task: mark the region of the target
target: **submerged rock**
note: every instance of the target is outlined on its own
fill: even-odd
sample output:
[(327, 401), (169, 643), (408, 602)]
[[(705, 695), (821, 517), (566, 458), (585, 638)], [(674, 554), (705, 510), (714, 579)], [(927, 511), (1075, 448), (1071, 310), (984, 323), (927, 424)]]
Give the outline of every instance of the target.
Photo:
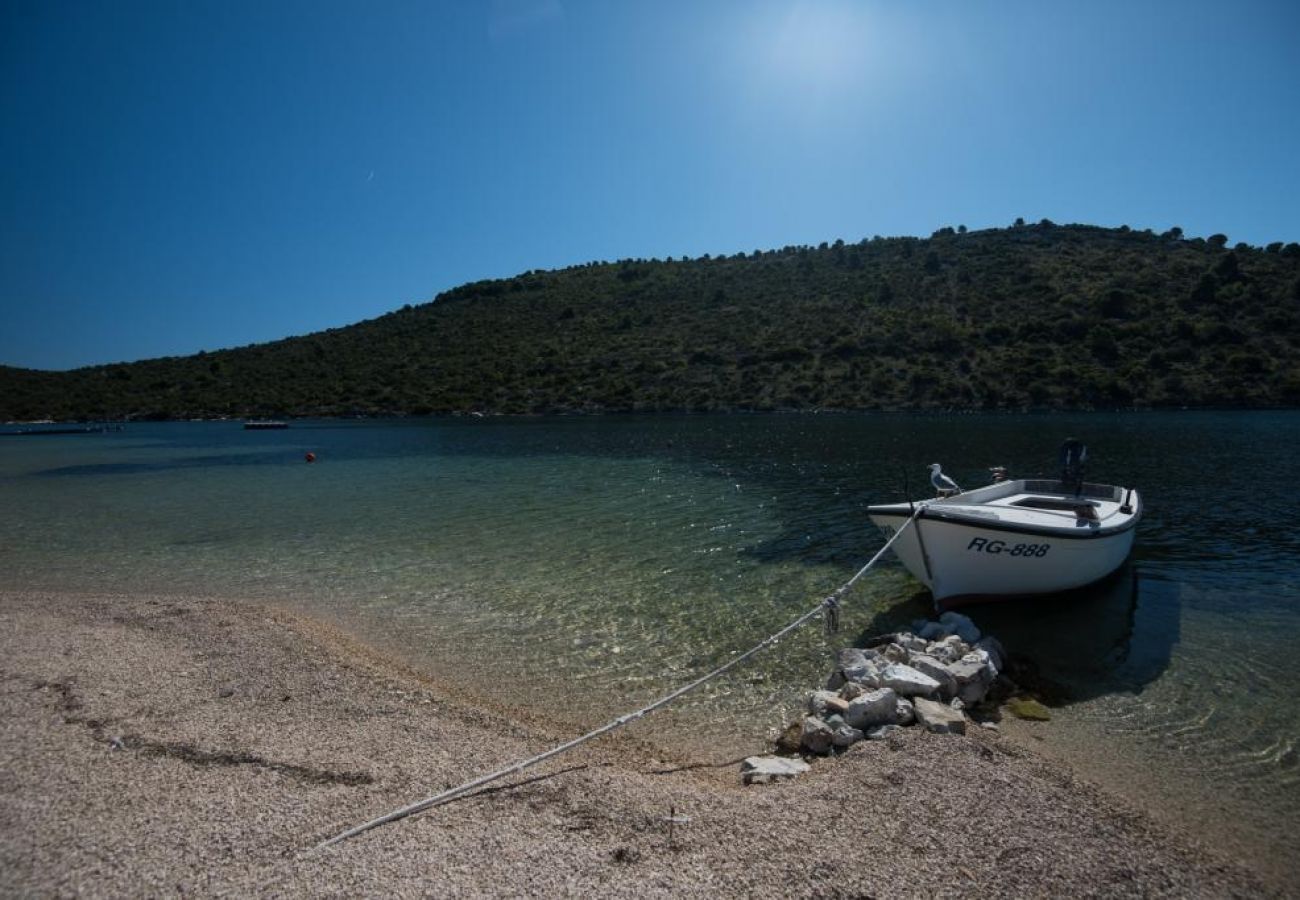
[(1006, 709), (1018, 718), (1036, 721), (1048, 721), (1052, 718), (1050, 711), (1041, 703), (1034, 699), (1026, 697), (1020, 697), (1009, 700), (1006, 704)]
[(938, 641), (948, 636), (952, 632), (938, 622), (919, 620), (913, 624), (913, 632), (918, 636), (927, 641)]
[(959, 613), (948, 611), (939, 616), (939, 623), (944, 626), (953, 634), (959, 637), (968, 644), (973, 644), (981, 638), (981, 631), (970, 618)]

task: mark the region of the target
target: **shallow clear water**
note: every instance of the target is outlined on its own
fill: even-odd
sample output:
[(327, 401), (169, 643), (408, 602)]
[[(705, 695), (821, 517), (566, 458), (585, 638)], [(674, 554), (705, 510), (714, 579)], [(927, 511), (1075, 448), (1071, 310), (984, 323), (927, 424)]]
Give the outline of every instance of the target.
[[(1300, 413), (1162, 414), (1015, 416), (943, 415), (719, 416), (296, 423), (286, 431), (246, 432), (236, 423), (140, 424), (109, 434), (0, 438), (0, 584), (11, 587), (216, 594), (286, 603), (329, 618), (486, 698), (591, 725), (655, 698), (756, 643), (842, 583), (881, 543), (865, 517), (866, 504), (921, 493), (933, 460), (966, 486), (984, 483), (989, 465), (1008, 465), (1016, 476), (1051, 473), (1059, 441), (1076, 435), (1090, 444), (1090, 480), (1136, 485), (1147, 507), (1131, 566), (1105, 585), (1052, 603), (1020, 602), (971, 609), (976, 622), (1037, 662), (1070, 702), (1060, 713), (1096, 739), (1263, 816), (1263, 825), (1300, 820), (1299, 721), (1290, 699), (1300, 627), (1299, 546), (1288, 466), (1300, 437)], [(814, 625), (640, 729), (666, 742), (718, 741), (718, 754), (745, 752), (794, 716), (803, 692), (823, 679), (835, 646), (927, 613), (926, 594), (892, 562), (862, 582), (845, 603), (842, 635), (828, 642)]]

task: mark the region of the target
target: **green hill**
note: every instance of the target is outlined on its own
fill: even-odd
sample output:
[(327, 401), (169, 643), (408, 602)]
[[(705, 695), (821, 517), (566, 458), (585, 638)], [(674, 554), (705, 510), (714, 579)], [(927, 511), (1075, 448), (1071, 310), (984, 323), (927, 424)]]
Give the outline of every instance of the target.
[(1176, 228), (1165, 234), (1045, 222), (976, 232), (943, 228), (928, 239), (882, 238), (687, 260), (623, 260), (468, 284), (422, 304), (344, 328), (238, 349), (57, 372), (0, 368), (0, 419), (410, 414), (474, 411), (509, 413), (636, 410), (1215, 407), (1300, 406), (1300, 244), (1229, 247), (1224, 236), (1186, 240)]

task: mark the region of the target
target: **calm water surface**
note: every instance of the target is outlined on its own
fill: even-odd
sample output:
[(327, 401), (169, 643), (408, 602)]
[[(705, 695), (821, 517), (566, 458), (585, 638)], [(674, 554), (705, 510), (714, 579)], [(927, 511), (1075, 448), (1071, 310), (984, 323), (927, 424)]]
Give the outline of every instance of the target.
[[(1163, 414), (1027, 416), (727, 416), (297, 423), (285, 432), (245, 432), (237, 422), (134, 425), (112, 434), (0, 438), (0, 583), (8, 587), (213, 594), (288, 604), (339, 622), (430, 672), (498, 701), (540, 709), (580, 726), (629, 710), (748, 648), (841, 584), (882, 542), (864, 517), (868, 503), (902, 499), (905, 484), (919, 496), (933, 460), (967, 487), (985, 483), (989, 465), (1008, 465), (1014, 475), (1051, 474), (1059, 441), (1075, 435), (1090, 445), (1090, 479), (1138, 486), (1147, 506), (1132, 563), (1115, 580), (1076, 596), (971, 609), (975, 621), (1036, 662), (1063, 691), (1058, 728), (1135, 766), (1207, 798), (1285, 852), (1300, 850), (1289, 826), (1300, 819), (1299, 720), (1292, 699), (1300, 621), (1293, 459), (1300, 440), (1300, 413)], [(637, 726), (666, 743), (714, 742), (720, 759), (754, 750), (771, 730), (793, 719), (805, 690), (823, 680), (832, 650), (853, 638), (926, 614), (928, 595), (893, 561), (857, 587), (845, 605), (842, 636), (828, 642), (814, 626), (667, 714)]]

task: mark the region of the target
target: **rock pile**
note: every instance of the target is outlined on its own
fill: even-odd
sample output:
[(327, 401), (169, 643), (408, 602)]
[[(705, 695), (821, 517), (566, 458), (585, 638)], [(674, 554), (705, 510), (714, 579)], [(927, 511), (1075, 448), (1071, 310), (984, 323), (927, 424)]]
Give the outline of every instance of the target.
[[(777, 747), (817, 756), (841, 752), (861, 740), (882, 740), (902, 728), (916, 724), (936, 733), (966, 733), (967, 711), (984, 701), (1005, 665), (1006, 653), (995, 637), (983, 635), (969, 617), (947, 611), (936, 621), (917, 621), (910, 630), (875, 639), (867, 649), (850, 648), (839, 651), (836, 665), (823, 689), (809, 694), (807, 713), (802, 722), (791, 726)], [(753, 756), (742, 769), (747, 783), (760, 779), (749, 777), (763, 758)]]

